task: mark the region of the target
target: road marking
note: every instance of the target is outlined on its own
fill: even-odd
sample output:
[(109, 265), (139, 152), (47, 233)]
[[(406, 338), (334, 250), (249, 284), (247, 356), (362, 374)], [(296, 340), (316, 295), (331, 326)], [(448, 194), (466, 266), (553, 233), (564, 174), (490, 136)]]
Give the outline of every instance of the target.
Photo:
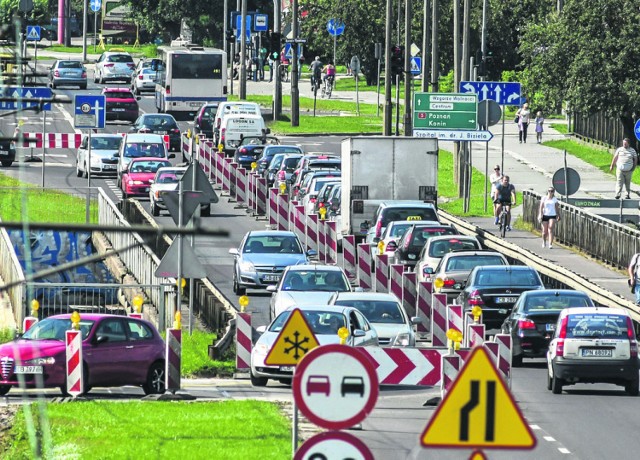
[(543, 437), (546, 441), (550, 442), (554, 442), (556, 441), (553, 437), (549, 436), (545, 436)]
[(541, 428), (537, 425), (530, 425), (530, 428), (533, 430), (541, 430)]
[(564, 454), (569, 454), (571, 453), (568, 449), (564, 448), (558, 448), (559, 451)]

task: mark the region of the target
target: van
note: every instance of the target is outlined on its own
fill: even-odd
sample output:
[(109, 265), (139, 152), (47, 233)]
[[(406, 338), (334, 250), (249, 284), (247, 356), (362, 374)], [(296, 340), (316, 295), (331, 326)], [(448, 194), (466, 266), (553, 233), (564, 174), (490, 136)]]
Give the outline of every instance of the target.
[(134, 158), (150, 157), (157, 158), (164, 158), (166, 159), (175, 158), (175, 154), (168, 154), (167, 147), (163, 140), (163, 136), (158, 134), (137, 133), (125, 134), (125, 135), (118, 152), (117, 181), (118, 188), (120, 187), (123, 173), (127, 170), (129, 165)]
[(262, 136), (270, 133), (267, 129), (263, 118), (259, 115), (234, 114), (225, 116), (222, 120), (220, 128), (220, 136), (219, 143), (223, 145), (223, 150), (227, 156), (233, 155), (242, 138), (248, 136)]
[(255, 115), (262, 116), (260, 107), (257, 103), (241, 101), (241, 102), (235, 101), (237, 102), (221, 102), (218, 106), (217, 110), (215, 114), (213, 130), (213, 137), (216, 145), (220, 143), (220, 139), (219, 134), (223, 118), (228, 115), (234, 115), (238, 114), (243, 115)]

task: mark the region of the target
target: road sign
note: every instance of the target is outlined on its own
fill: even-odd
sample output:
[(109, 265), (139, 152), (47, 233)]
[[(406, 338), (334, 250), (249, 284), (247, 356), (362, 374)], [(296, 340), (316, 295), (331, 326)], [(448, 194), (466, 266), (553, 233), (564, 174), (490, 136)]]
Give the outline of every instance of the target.
[[(185, 191), (183, 188), (182, 211), (182, 225), (186, 225), (193, 215), (202, 202), (203, 194), (202, 192), (194, 191)], [(180, 220), (180, 206), (179, 191), (165, 191), (160, 194), (175, 224), (179, 226)]]
[(521, 105), (521, 84), (518, 82), (498, 82), (462, 81), (460, 84), (460, 93), (476, 93), (479, 101), (490, 99), (495, 101), (501, 105)]
[(446, 396), (429, 422), (421, 436), (422, 447), (494, 448), (533, 449), (536, 444), (536, 439), (485, 348), (476, 346)]
[(255, 14), (254, 17), (254, 31), (256, 32), (260, 32), (267, 31), (268, 29), (268, 15), (266, 14)]
[(491, 100), (485, 100), (478, 103), (478, 121), (479, 125), (484, 126), (486, 125), (487, 106), (488, 104), (488, 109), (489, 121), (488, 125), (492, 126), (498, 123), (501, 119), (502, 114), (502, 110), (499, 105), (495, 101)]
[(350, 64), (351, 71), (356, 74), (360, 73), (360, 69), (361, 65), (358, 56), (353, 55), (351, 59)]
[(421, 129), (415, 130), (414, 128), (413, 135), (416, 137), (431, 138), (435, 138), (441, 141), (464, 141), (487, 142), (493, 138), (493, 134), (489, 131), (479, 130), (427, 130)]
[[(48, 99), (52, 97), (52, 92), (50, 88), (44, 87), (25, 87), (5, 86), (0, 88), (0, 96), (5, 97), (18, 98), (39, 98)], [(4, 101), (0, 103), (0, 110), (15, 110), (33, 107), (37, 107), (39, 103), (33, 102), (20, 102), (20, 104), (16, 101)], [(51, 102), (43, 104), (42, 110), (51, 111)]]
[[(218, 203), (218, 197), (202, 168), (200, 164), (193, 161), (182, 176), (181, 181), (183, 185), (183, 190), (193, 190), (201, 192), (203, 195), (200, 201), (204, 204), (211, 203)], [(195, 189), (194, 186), (194, 173), (195, 175)]]
[(317, 460), (342, 459), (365, 460), (374, 460), (373, 455), (368, 447), (358, 438), (348, 433), (340, 431), (330, 431), (320, 433), (307, 440), (296, 452), (294, 456), (294, 460)]
[(106, 124), (106, 97), (103, 95), (76, 95), (74, 99), (74, 127), (78, 129), (86, 128), (87, 129), (104, 129)]
[(345, 429), (360, 423), (373, 409), (378, 398), (379, 386), (377, 374), (371, 362), (365, 354), (357, 348), (336, 344), (322, 346), (309, 352), (299, 364), (294, 375), (292, 387), (295, 402), (302, 413), (313, 423), (327, 429)]
[(421, 72), (422, 66), (422, 62), (421, 57), (412, 57), (410, 60), (410, 71), (412, 75), (419, 75)]
[(184, 278), (204, 278), (207, 276), (206, 271), (200, 263), (189, 241), (187, 238), (175, 238), (167, 251), (163, 257), (154, 274), (156, 277), (167, 278), (178, 278), (179, 264), (178, 265), (180, 247), (182, 251), (182, 265), (181, 276)]
[(636, 139), (640, 140), (640, 119), (636, 121), (634, 129), (635, 134), (636, 138)]
[(279, 365), (284, 366), (293, 365), (297, 365), (304, 355), (312, 349), (318, 347), (319, 343), (301, 310), (296, 308), (292, 310), (287, 320), (266, 357), (264, 362), (268, 365)]
[[(251, 34), (252, 16), (250, 15), (245, 16), (246, 29), (245, 33), (246, 37), (246, 42), (249, 43)], [(235, 29), (236, 35), (236, 41), (240, 41), (240, 38), (242, 23), (241, 21), (242, 17), (239, 13), (236, 17), (236, 25)]]
[(579, 207), (608, 208), (612, 208), (633, 209), (637, 210), (640, 204), (640, 200), (634, 199), (617, 200), (615, 199), (601, 199), (588, 197), (586, 198), (567, 198), (566, 203)]
[(330, 19), (327, 24), (327, 30), (331, 36), (338, 36), (344, 33), (345, 28), (345, 24), (341, 21), (338, 19)]
[(99, 12), (101, 10), (102, 4), (102, 0), (90, 0), (89, 6), (90, 6), (91, 11), (93, 11), (95, 13)]
[(27, 26), (26, 33), (26, 40), (29, 41), (40, 41), (41, 39), (41, 27), (39, 26)]
[(565, 168), (561, 168), (556, 171), (553, 176), (552, 181), (553, 186), (560, 195), (565, 195), (569, 196), (575, 194), (579, 189), (581, 182), (580, 176), (578, 172), (571, 168), (566, 168), (566, 178), (565, 175)]
[[(289, 41), (285, 43), (284, 53), (285, 57), (286, 58), (290, 60), (293, 58), (292, 45), (293, 41)], [(302, 47), (299, 43), (298, 46), (298, 51), (297, 53), (299, 58), (302, 54)]]
[(415, 93), (413, 109), (414, 113), (413, 120), (413, 129), (424, 129), (439, 130), (443, 129), (464, 130), (477, 130), (477, 96), (473, 94), (441, 93)]

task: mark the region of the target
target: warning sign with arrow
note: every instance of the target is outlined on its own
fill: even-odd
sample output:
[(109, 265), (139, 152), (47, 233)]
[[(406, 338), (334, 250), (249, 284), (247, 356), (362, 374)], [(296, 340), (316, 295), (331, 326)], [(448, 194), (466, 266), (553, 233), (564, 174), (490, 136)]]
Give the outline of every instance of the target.
[(301, 360), (304, 355), (312, 349), (318, 347), (319, 343), (306, 319), (300, 309), (295, 308), (291, 311), (290, 315), (271, 348), (264, 361), (266, 365), (276, 365), (280, 366), (295, 365)]
[(440, 404), (421, 436), (421, 444), (425, 447), (487, 448), (520, 449), (533, 449), (536, 444), (536, 439), (491, 359), (484, 347), (477, 347), (473, 351), (445, 398)]

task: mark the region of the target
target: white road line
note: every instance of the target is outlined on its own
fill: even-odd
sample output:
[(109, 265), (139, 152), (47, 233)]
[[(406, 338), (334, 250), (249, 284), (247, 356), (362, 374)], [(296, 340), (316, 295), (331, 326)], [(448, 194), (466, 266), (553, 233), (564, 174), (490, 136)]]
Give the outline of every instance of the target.
[(530, 425), (530, 428), (533, 430), (540, 430), (541, 428), (537, 425)]
[(571, 453), (568, 449), (564, 448), (558, 448), (559, 451), (563, 454), (569, 454)]
[(543, 437), (546, 441), (551, 442), (555, 442), (556, 440), (551, 436), (545, 436)]

